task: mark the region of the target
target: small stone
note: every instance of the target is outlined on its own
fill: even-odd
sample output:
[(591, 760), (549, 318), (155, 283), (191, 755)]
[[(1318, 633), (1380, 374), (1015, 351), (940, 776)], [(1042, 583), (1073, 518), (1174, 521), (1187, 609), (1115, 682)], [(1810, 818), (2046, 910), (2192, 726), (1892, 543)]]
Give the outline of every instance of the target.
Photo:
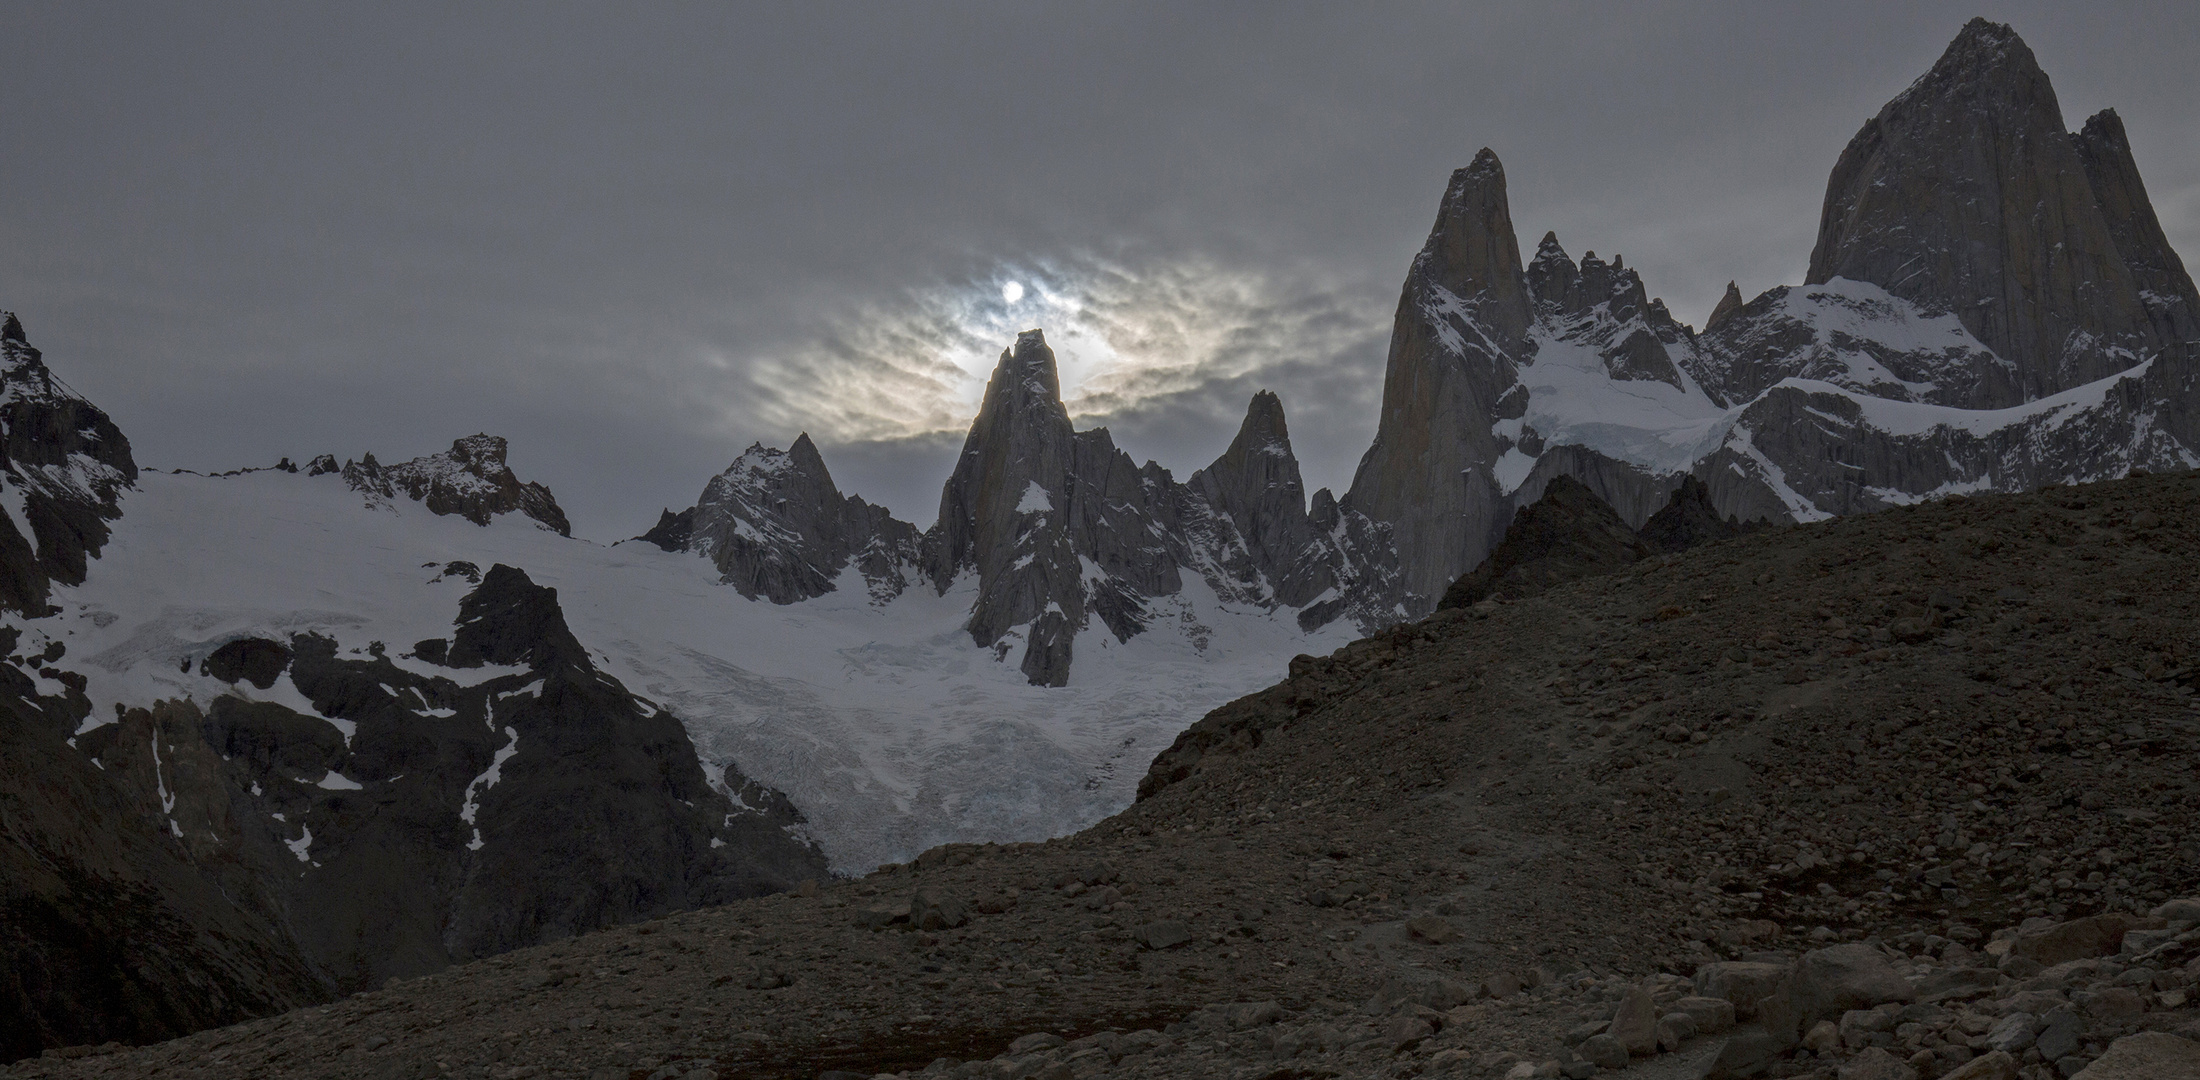
[(2021, 933), (2012, 941), (2011, 956), (2025, 956), (2048, 968), (2073, 960), (2113, 955), (2120, 949), (2123, 936), (2130, 929), (2158, 929), (2161, 925), (2153, 920), (2123, 913), (2107, 913), (2055, 924), (2026, 933)]
[(2099, 990), (2074, 995), (2073, 1002), (2089, 1016), (2098, 1019), (2119, 1020), (2140, 1015), (2145, 1009), (2144, 1000), (2132, 989), (2122, 986), (2113, 986)]
[(1612, 1070), (1625, 1068), (1631, 1056), (1626, 1044), (1613, 1035), (1607, 1033), (1593, 1036), (1582, 1043), (1578, 1051), (1583, 1058), (1594, 1063), (1601, 1068)]
[(1864, 1009), (1885, 1003), (1908, 1001), (1914, 997), (1914, 988), (1875, 947), (1858, 942), (1806, 952), (1796, 965), (1791, 990), (1794, 1004), (1802, 1021), (1837, 1017), (1847, 1010)]
[(2045, 1061), (2057, 1061), (2076, 1052), (2084, 1043), (2084, 1024), (2077, 1012), (2067, 1006), (2052, 1010), (2042, 1017), (2034, 1045)]
[(362, 1044), (362, 1049), (369, 1052), (375, 1051), (389, 1044), (390, 1039), (383, 1035), (378, 1034), (367, 1037)]
[(910, 921), (918, 930), (931, 931), (959, 927), (968, 922), (967, 909), (961, 901), (939, 889), (928, 887), (918, 889), (910, 901)]
[(1429, 1022), (1417, 1016), (1405, 1016), (1397, 1019), (1385, 1032), (1385, 1044), (1393, 1052), (1403, 1051), (1435, 1035), (1434, 1029)]
[(1207, 1010), (1216, 1015), (1232, 1030), (1244, 1030), (1273, 1023), (1281, 1016), (1281, 1007), (1279, 1002), (1271, 1000), (1259, 1002), (1223, 1004), (1207, 1006)]
[(1067, 1040), (1056, 1034), (1045, 1032), (1034, 1032), (1018, 1038), (1011, 1043), (1007, 1051), (1008, 1056), (1015, 1057), (1060, 1047), (1066, 1045)]
[(1832, 1020), (1822, 1020), (1812, 1025), (1802, 1038), (1802, 1045), (1816, 1054), (1827, 1054), (1837, 1049), (1841, 1045), (1842, 1039), (1839, 1028)]
[(1151, 950), (1165, 950), (1181, 946), (1191, 940), (1190, 928), (1184, 921), (1172, 920), (1156, 920), (1138, 927), (1133, 936), (1142, 945)]
[(2200, 897), (2193, 897), (2170, 900), (2151, 910), (2150, 915), (2170, 923), (2189, 923), (2200, 924)]
[(1482, 990), (1487, 996), (1501, 1000), (1508, 999), (1520, 992), (1521, 984), (1517, 976), (1509, 972), (1499, 972), (1486, 978), (1482, 984)]
[(1756, 1015), (1759, 1003), (1772, 993), (1788, 969), (1786, 965), (1743, 961), (1722, 961), (1701, 965), (1694, 976), (1697, 995), (1723, 999), (1734, 1005), (1740, 1018), (1746, 1019)]
[(1410, 937), (1435, 945), (1443, 945), (1456, 940), (1459, 936), (1458, 932), (1448, 920), (1432, 915), (1423, 915), (1405, 921), (1404, 927)]

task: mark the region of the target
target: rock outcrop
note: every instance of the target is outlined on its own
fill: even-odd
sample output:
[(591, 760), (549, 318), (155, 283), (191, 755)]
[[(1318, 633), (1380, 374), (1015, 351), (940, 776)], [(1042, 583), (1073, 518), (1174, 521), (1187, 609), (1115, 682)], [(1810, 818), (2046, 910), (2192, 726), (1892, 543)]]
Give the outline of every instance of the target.
[(10, 512), (0, 513), (0, 609), (32, 616), (44, 615), (51, 585), (82, 583), (90, 558), (95, 558), (110, 536), (108, 522), (120, 515), (119, 496), (138, 476), (128, 440), (105, 413), (56, 379), (13, 312), (0, 312), (0, 483), (10, 495)]
[(1652, 553), (1671, 554), (1705, 543), (1738, 535), (1751, 530), (1758, 524), (1744, 525), (1732, 517), (1721, 518), (1713, 503), (1709, 488), (1691, 474), (1673, 492), (1667, 505), (1649, 518), (1637, 532)]
[(1502, 541), (1482, 564), (1453, 582), (1443, 596), (1438, 609), (1464, 608), (1487, 598), (1519, 599), (1541, 593), (1561, 582), (1616, 572), (1653, 552), (1604, 501), (1578, 481), (1562, 475), (1552, 480), (1539, 500), (1518, 510)]
[(479, 434), (455, 440), (450, 450), (383, 467), (371, 453), (338, 467), (330, 454), (317, 457), (307, 466), (307, 475), (339, 474), (352, 489), (384, 503), (402, 496), (422, 504), (433, 514), (459, 516), (484, 527), (497, 515), (517, 512), (562, 535), (570, 535), (570, 524), (548, 488), (540, 483), (520, 482), (506, 460), (508, 445), (503, 437)]
[[(327, 1000), (336, 989), (300, 952), (265, 885), (199, 862), (159, 808), (66, 741), (90, 708), (80, 695), (40, 696), (29, 679), (11, 665), (0, 665), (0, 845), (0, 1063), (56, 1047), (157, 1041)], [(161, 782), (180, 786), (187, 779), (175, 754), (171, 746), (161, 761)], [(148, 734), (141, 748), (156, 751)]]

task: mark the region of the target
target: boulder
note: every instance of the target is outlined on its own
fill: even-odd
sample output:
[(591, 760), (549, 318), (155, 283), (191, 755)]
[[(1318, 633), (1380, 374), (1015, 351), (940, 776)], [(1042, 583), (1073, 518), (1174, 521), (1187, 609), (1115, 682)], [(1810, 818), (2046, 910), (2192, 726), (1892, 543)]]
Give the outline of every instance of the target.
[(910, 922), (919, 930), (935, 930), (959, 927), (968, 922), (967, 907), (961, 900), (938, 889), (928, 887), (917, 890), (910, 902)]
[(1772, 994), (1788, 971), (1787, 965), (1744, 961), (1724, 961), (1701, 965), (1695, 973), (1694, 982), (1697, 995), (1725, 1000), (1733, 1005), (1739, 1018), (1748, 1019), (1757, 1015), (1759, 1003)]
[(2113, 955), (2120, 950), (2124, 933), (2133, 929), (2160, 929), (2167, 921), (2124, 913), (2105, 913), (2098, 915), (2059, 923), (2027, 933), (2020, 933), (2011, 944), (2011, 955), (2024, 957), (2048, 968), (2074, 960)]
[(2161, 1032), (2145, 1032), (2124, 1037), (2113, 1042), (2102, 1056), (2076, 1074), (2073, 1080), (2200, 1080), (2200, 1042)]
[(1867, 1009), (1886, 1003), (1908, 1001), (1916, 995), (1913, 987), (1876, 948), (1862, 943), (1849, 943), (1806, 952), (1789, 974), (1776, 996), (1786, 996), (1798, 1027), (1826, 1019), (1838, 1019), (1845, 1011)]
[(1626, 995), (1618, 1006), (1608, 1032), (1622, 1043), (1632, 1055), (1647, 1056), (1656, 1053), (1659, 1016), (1654, 998), (1646, 988), (1637, 987)]

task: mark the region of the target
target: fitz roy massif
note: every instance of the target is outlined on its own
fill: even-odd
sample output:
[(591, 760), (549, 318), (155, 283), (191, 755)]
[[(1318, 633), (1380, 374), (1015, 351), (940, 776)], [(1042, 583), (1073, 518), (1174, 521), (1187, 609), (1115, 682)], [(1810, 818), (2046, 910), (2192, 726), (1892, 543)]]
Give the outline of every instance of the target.
[(1398, 301), (1375, 435), (1346, 493), (1305, 492), (1280, 398), (1260, 392), (1222, 456), (1184, 478), (1072, 423), (1042, 327), (1007, 341), (928, 530), (838, 488), (816, 445), (754, 446), (631, 541), (576, 540), (550, 490), (513, 475), (503, 438), (476, 434), (402, 464), (309, 455), (213, 475), (144, 467), (113, 420), (69, 388), (14, 314), (0, 333), (0, 968), (0, 1062), (82, 1043), (159, 1041), (641, 919), (823, 884), (953, 842), (1038, 840), (1080, 831), (1193, 771), (1212, 725), (1184, 734), (1203, 715), (1353, 641), (1554, 573), (1535, 559), (1564, 548), (1605, 569), (1708, 541), (1936, 500), (2200, 467), (2200, 296), (2151, 208), (2120, 118), (2106, 110), (2070, 130), (2047, 77), (2011, 29), (1977, 20), (1838, 152), (1804, 278), (1746, 299), (1732, 286), (1701, 329), (1680, 323), (1622, 260), (1515, 236), (1499, 156), (1484, 148), (1451, 176)]

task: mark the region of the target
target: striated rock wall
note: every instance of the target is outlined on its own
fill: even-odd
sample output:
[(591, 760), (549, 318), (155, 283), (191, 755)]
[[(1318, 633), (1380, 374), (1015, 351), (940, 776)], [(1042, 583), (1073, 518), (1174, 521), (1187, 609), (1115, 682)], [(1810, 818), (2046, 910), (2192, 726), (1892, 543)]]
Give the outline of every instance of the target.
[[(1966, 407), (2003, 408), (2105, 377), (2172, 343), (2173, 318), (2141, 299), (2142, 277), (2161, 296), (2191, 299), (2191, 284), (2160, 244), (2118, 125), (2106, 119), (2074, 138), (2067, 134), (2055, 90), (2026, 45), (2009, 27), (1974, 18), (1930, 71), (1868, 121), (1844, 150), (1831, 176), (1806, 282), (1817, 285), (1838, 277), (1873, 283), (1930, 309), (1951, 312), (2012, 369), (1984, 368)], [(2122, 251), (2119, 234), (2138, 250)]]
[(1402, 584), (1416, 610), (1426, 606), (1459, 573), (1480, 561), (1500, 527), (1500, 492), (1489, 467), (1503, 451), (1490, 423), (1521, 416), (1528, 398), (1518, 385), (1518, 369), (1534, 314), (1509, 213), (1503, 166), (1486, 147), (1451, 177), (1431, 233), (1408, 273), (1395, 318), (1375, 442), (1362, 458), (1342, 507), (1391, 526), (1399, 552)]

